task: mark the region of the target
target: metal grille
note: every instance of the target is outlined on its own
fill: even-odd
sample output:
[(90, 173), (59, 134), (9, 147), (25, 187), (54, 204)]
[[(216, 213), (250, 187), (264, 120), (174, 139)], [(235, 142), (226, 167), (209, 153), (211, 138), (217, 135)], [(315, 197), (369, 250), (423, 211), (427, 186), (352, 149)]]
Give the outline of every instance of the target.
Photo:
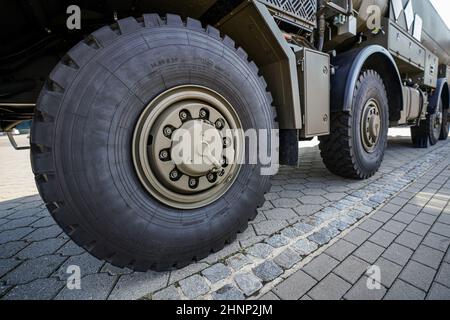
[(262, 0), (270, 6), (279, 10), (283, 13), (293, 16), (293, 18), (298, 19), (302, 21), (312, 25), (314, 27), (316, 23), (317, 0)]

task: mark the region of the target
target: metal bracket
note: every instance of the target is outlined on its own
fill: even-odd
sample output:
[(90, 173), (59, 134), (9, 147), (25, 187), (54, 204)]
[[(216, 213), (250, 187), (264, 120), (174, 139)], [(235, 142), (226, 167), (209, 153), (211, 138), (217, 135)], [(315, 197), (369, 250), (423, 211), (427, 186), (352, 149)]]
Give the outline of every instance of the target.
[(15, 150), (28, 150), (32, 148), (29, 146), (18, 146), (18, 145), (12, 133), (13, 132), (7, 132), (6, 134), (12, 146)]

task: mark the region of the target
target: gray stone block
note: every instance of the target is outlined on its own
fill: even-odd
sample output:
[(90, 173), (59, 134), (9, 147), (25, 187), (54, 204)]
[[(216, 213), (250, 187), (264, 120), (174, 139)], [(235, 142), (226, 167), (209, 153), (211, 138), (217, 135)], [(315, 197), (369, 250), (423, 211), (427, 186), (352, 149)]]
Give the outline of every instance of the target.
[[(115, 300), (134, 300), (139, 299), (145, 296), (163, 288), (167, 286), (169, 274), (168, 272), (159, 272), (147, 271), (149, 272), (143, 273), (135, 272), (131, 274), (127, 275), (122, 275), (109, 296), (108, 299)], [(108, 275), (111, 279), (112, 277)]]
[(392, 287), (388, 291), (384, 298), (386, 300), (423, 300), (425, 297), (425, 292), (424, 292), (409, 284), (401, 280), (396, 280)]
[(302, 270), (317, 280), (321, 280), (335, 268), (340, 262), (331, 257), (325, 254), (321, 254), (315, 258), (305, 266), (304, 266)]
[(173, 300), (181, 300), (181, 297), (176, 287), (172, 285), (160, 291), (159, 291), (152, 295), (152, 300), (166, 300), (164, 301)]
[(85, 277), (81, 279), (81, 289), (79, 290), (75, 289), (71, 290), (66, 287), (57, 295), (55, 299), (60, 300), (105, 300), (114, 285), (116, 278), (105, 274), (93, 274)]
[(333, 270), (333, 274), (334, 273), (350, 283), (354, 285), (360, 277), (367, 272), (367, 268), (370, 267), (368, 263), (354, 256), (350, 256), (346, 259)]
[(283, 272), (283, 270), (276, 264), (272, 261), (269, 260), (262, 263), (252, 269), (255, 275), (259, 278), (264, 282), (269, 282), (275, 279), (280, 276)]
[(295, 273), (274, 288), (274, 292), (283, 300), (298, 300), (310, 290), (317, 282), (315, 279), (308, 275), (304, 272), (300, 270)]
[(248, 272), (244, 273), (239, 273), (234, 276), (234, 279), (238, 287), (243, 291), (246, 296), (250, 296), (256, 293), (262, 288), (262, 284), (260, 279), (253, 274)]
[(219, 289), (215, 292), (213, 294), (213, 299), (216, 300), (226, 300), (233, 301), (244, 300), (245, 298), (244, 294), (238, 289), (237, 288), (233, 286), (228, 284)]
[(436, 273), (436, 270), (421, 264), (414, 261), (410, 261), (403, 270), (400, 275), (399, 278), (410, 284), (411, 284), (420, 289), (426, 292), (428, 291), (430, 287), (434, 277)]
[(225, 279), (231, 275), (231, 271), (228, 267), (221, 263), (218, 263), (202, 271), (203, 276), (205, 276), (211, 283), (215, 283), (217, 282)]
[(282, 252), (274, 258), (274, 262), (284, 269), (286, 270), (291, 268), (296, 264), (302, 260), (301, 256), (298, 253), (288, 248)]
[(331, 273), (322, 281), (317, 284), (308, 294), (312, 299), (317, 300), (337, 300), (341, 299), (344, 295), (351, 287), (351, 285), (342, 279), (335, 275), (336, 274)]

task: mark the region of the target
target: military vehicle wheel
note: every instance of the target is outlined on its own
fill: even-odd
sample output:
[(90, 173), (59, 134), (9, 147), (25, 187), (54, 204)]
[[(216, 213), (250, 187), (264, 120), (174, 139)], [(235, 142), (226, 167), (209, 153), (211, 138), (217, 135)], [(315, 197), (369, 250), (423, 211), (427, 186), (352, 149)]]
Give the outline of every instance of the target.
[(360, 76), (355, 89), (352, 108), (351, 112), (339, 112), (332, 115), (330, 135), (320, 138), (320, 149), (323, 160), (327, 168), (333, 173), (347, 178), (364, 179), (371, 177), (377, 172), (382, 162), (387, 144), (387, 138), (389, 122), (387, 93), (383, 82), (378, 73), (372, 70), (366, 70)]
[(449, 109), (447, 108), (445, 109), (443, 109), (442, 126), (440, 138), (440, 140), (447, 140), (449, 136), (449, 128), (450, 124), (448, 120), (449, 114)]
[(442, 99), (439, 99), (439, 103), (434, 114), (428, 115), (427, 121), (429, 122), (429, 132), (430, 144), (432, 145), (436, 145), (440, 138), (442, 134), (443, 125), (444, 113)]
[[(146, 15), (140, 20), (129, 18), (118, 21), (117, 25), (100, 29), (72, 49), (53, 71), (39, 98), (32, 130), (32, 165), (39, 191), (53, 217), (67, 234), (78, 244), (97, 257), (118, 266), (143, 271), (150, 269), (161, 270), (184, 266), (194, 260), (200, 260), (235, 240), (237, 232), (243, 232), (256, 214), (256, 208), (264, 203), (264, 194), (270, 186), (269, 177), (260, 175), (260, 165), (240, 164), (245, 150), (243, 135), (225, 137), (226, 129), (264, 129), (268, 132), (275, 127), (275, 112), (265, 82), (258, 74), (258, 68), (229, 37), (222, 38), (218, 30), (211, 27), (204, 29), (200, 22), (171, 15), (161, 18), (157, 15)], [(198, 163), (182, 157), (180, 137), (184, 133), (193, 135), (192, 145), (202, 160)]]

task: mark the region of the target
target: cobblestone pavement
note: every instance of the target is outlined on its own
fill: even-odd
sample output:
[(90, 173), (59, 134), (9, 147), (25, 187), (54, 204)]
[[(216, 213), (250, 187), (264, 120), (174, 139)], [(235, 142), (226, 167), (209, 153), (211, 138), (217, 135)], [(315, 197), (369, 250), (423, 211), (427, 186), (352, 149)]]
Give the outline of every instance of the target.
[[(182, 269), (160, 273), (154, 272), (140, 273), (115, 268), (92, 257), (68, 239), (48, 214), (36, 191), (29, 163), (29, 153), (12, 151), (4, 137), (0, 137), (0, 298), (5, 299), (198, 299), (343, 299), (450, 298), (450, 257), (448, 251), (450, 238), (450, 142), (440, 142), (437, 146), (427, 149), (414, 149), (404, 130), (394, 130), (382, 168), (376, 176), (366, 181), (347, 180), (330, 174), (322, 163), (317, 146), (303, 147), (301, 151), (301, 165), (297, 168), (282, 168), (279, 174), (273, 178), (271, 191), (266, 195), (266, 202), (246, 232), (238, 235), (237, 241), (205, 259)], [(66, 287), (67, 269), (71, 264), (81, 267), (81, 290), (70, 290)], [(381, 272), (381, 290), (367, 290), (367, 267), (377, 265)]]

